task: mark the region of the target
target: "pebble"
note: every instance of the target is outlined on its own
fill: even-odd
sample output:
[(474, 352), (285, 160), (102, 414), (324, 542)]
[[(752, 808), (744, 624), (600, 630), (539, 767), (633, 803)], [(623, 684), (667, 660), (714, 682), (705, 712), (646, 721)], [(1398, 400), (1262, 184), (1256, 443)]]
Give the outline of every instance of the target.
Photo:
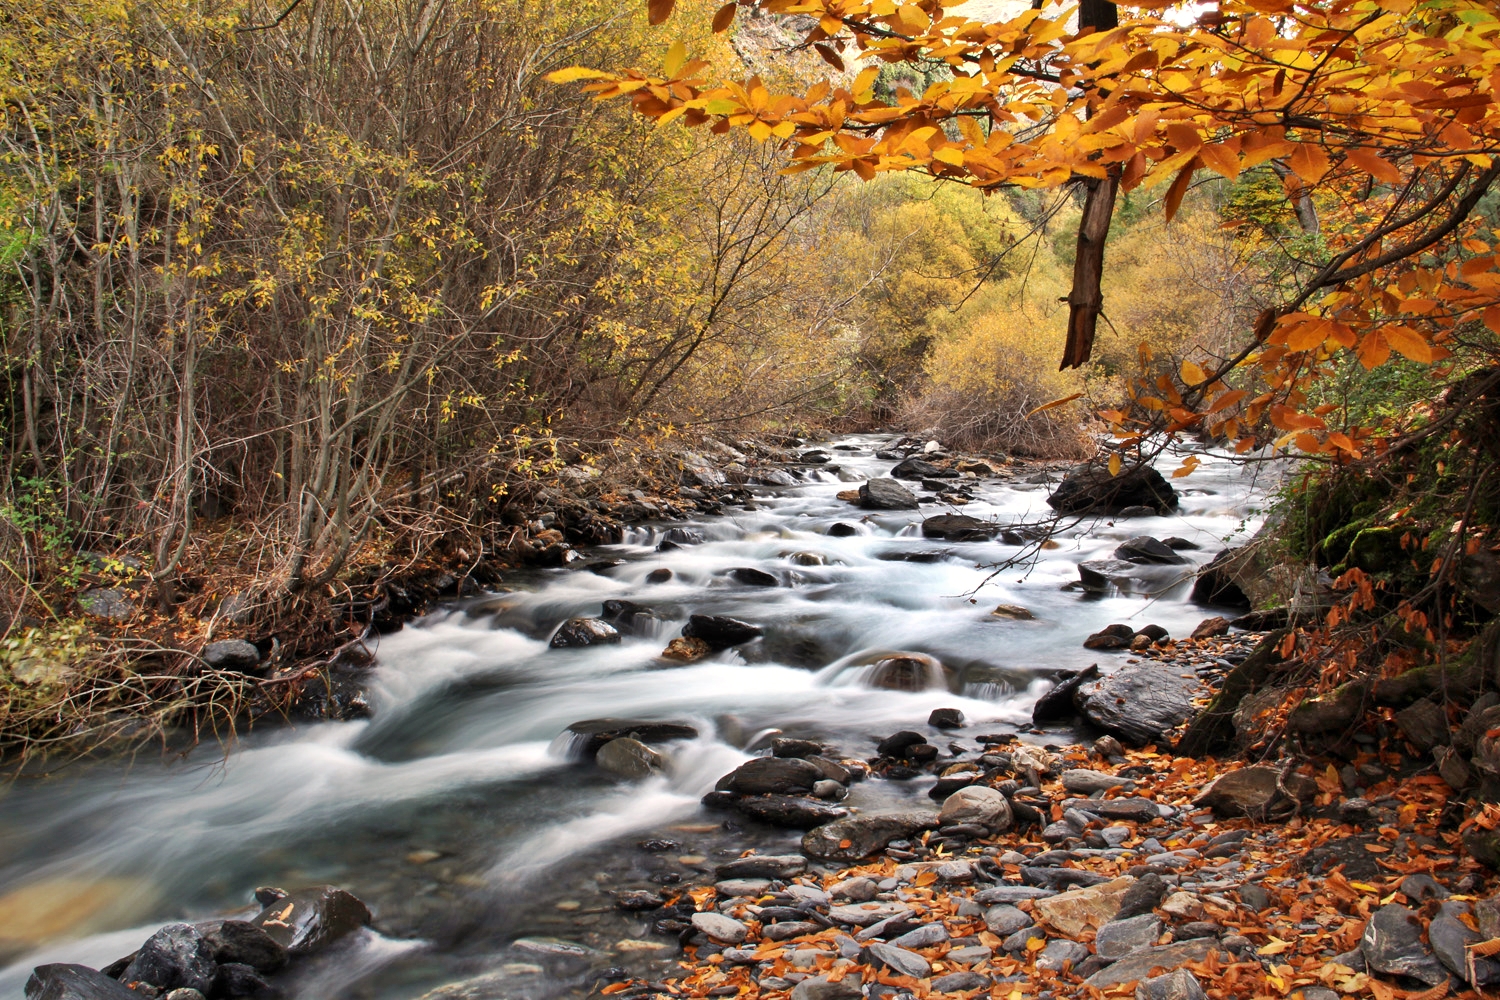
[(917, 979), (929, 978), (931, 971), (931, 964), (923, 956), (893, 945), (876, 942), (867, 945), (867, 950), (872, 957), (899, 973)]
[(1049, 941), (1038, 955), (1036, 962), (1038, 968), (1053, 971), (1060, 971), (1066, 966), (1076, 966), (1091, 954), (1085, 945), (1073, 941), (1059, 938)]
[(715, 884), (715, 889), (721, 897), (755, 897), (765, 894), (769, 889), (772, 883), (767, 879), (746, 879), (728, 879)]
[(991, 908), (984, 914), (984, 921), (989, 930), (996, 935), (1004, 937), (1030, 925), (1034, 922), (1032, 917), (1013, 905), (1001, 904)]
[(721, 914), (710, 912), (699, 912), (692, 915), (691, 922), (696, 930), (712, 939), (731, 944), (739, 944), (745, 941), (749, 933), (748, 927), (739, 921)]

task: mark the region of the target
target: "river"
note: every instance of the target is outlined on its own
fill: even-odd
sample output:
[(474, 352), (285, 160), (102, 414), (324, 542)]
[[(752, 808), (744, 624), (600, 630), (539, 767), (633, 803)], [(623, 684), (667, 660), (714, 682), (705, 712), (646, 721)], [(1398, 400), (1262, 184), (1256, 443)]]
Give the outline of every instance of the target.
[[(1255, 532), (1273, 476), (1204, 452), (1173, 516), (1064, 522), (1035, 558), (995, 573), (994, 566), (1022, 551), (1003, 542), (937, 542), (921, 537), (920, 519), (948, 509), (867, 513), (835, 497), (860, 479), (887, 474), (894, 461), (874, 457), (888, 438), (855, 435), (826, 443), (831, 465), (807, 468), (795, 487), (757, 487), (753, 508), (691, 523), (704, 543), (658, 551), (665, 525), (633, 527), (624, 543), (588, 553), (618, 565), (512, 573), (503, 591), (446, 607), (380, 641), (368, 721), (257, 729), (228, 750), (204, 745), (183, 760), (148, 756), (76, 766), (53, 778), (0, 787), (0, 963), (0, 998), (17, 997), (32, 966), (54, 960), (101, 966), (131, 951), (163, 922), (245, 912), (256, 885), (341, 884), (369, 903), (378, 927), (304, 967), (288, 991), (299, 998), (542, 997), (581, 987), (599, 968), (654, 969), (671, 953), (649, 951), (649, 917), (617, 913), (610, 892), (694, 879), (747, 846), (795, 848), (795, 833), (752, 828), (729, 830), (697, 800), (748, 755), (741, 747), (767, 729), (834, 742), (848, 755), (872, 756), (874, 741), (900, 728), (921, 728), (934, 707), (959, 707), (970, 723), (952, 737), (1029, 730), (1030, 706), (1058, 671), (1101, 661), (1080, 644), (1109, 622), (1156, 623), (1181, 636), (1212, 611), (1186, 601), (1191, 566), (1151, 593), (1088, 594), (1070, 588), (1082, 560), (1103, 558), (1132, 535), (1179, 536), (1201, 547), (1186, 553), (1197, 564)], [(701, 735), (672, 749), (670, 775), (632, 784), (568, 760), (559, 736), (573, 722), (603, 716), (685, 721)], [(597, 613), (609, 598), (652, 607), (660, 624), (616, 645), (550, 650), (547, 637), (566, 618)], [(690, 665), (672, 665), (658, 655), (691, 613), (727, 614), (764, 627), (765, 638)], [(1046, 518), (1049, 485), (1031, 471), (1013, 478), (982, 478), (962, 513), (1006, 523)], [(869, 688), (866, 663), (891, 650), (927, 652), (947, 668), (934, 689), (906, 692)], [(924, 797), (929, 779), (858, 783), (846, 804), (861, 808)], [(773, 574), (778, 587), (745, 586), (727, 575), (744, 566)], [(999, 603), (1025, 606), (1036, 620), (1018, 622), (989, 613)], [(556, 938), (594, 950), (574, 954), (536, 941)], [(854, 535), (829, 536), (836, 521), (853, 526)], [(664, 567), (672, 579), (654, 583), (646, 577)]]

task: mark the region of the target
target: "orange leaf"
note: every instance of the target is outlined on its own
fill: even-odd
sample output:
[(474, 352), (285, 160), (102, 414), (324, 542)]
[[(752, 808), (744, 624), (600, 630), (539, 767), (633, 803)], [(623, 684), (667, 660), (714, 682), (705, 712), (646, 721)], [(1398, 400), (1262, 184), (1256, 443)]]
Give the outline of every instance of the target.
[(1302, 180), (1310, 184), (1315, 184), (1327, 174), (1330, 168), (1330, 162), (1327, 152), (1320, 146), (1309, 143), (1302, 143), (1297, 145), (1288, 160), (1289, 166)]
[(736, 14), (737, 5), (734, 1), (722, 6), (716, 13), (712, 22), (712, 29), (714, 33), (721, 33), (727, 30), (732, 24)]
[(1193, 174), (1203, 165), (1200, 157), (1194, 156), (1182, 168), (1172, 183), (1165, 197), (1165, 218), (1170, 222), (1174, 217), (1189, 186)]
[(1369, 334), (1360, 342), (1358, 357), (1363, 367), (1370, 370), (1384, 363), (1390, 355), (1390, 346), (1378, 330)]
[(1111, 476), (1117, 476), (1121, 470), (1122, 462), (1122, 457), (1117, 453), (1110, 456), (1108, 466)]
[(1392, 325), (1384, 328), (1382, 332), (1389, 345), (1408, 359), (1421, 363), (1431, 363), (1434, 359), (1433, 347), (1428, 341), (1413, 329), (1400, 325)]
[(913, 884), (919, 887), (930, 885), (938, 881), (938, 874), (934, 871), (929, 870), (919, 873), (913, 881)]
[(675, 5), (675, 0), (648, 0), (648, 19), (650, 24), (659, 25), (665, 22), (670, 16)]
[(1060, 407), (1081, 397), (1084, 393), (1080, 392), (1065, 397), (1048, 402), (1030, 411), (1027, 415), (1029, 417), (1045, 411)]
[(1403, 175), (1397, 168), (1372, 151), (1357, 148), (1347, 151), (1346, 156), (1347, 161), (1380, 181), (1393, 185), (1400, 183)]

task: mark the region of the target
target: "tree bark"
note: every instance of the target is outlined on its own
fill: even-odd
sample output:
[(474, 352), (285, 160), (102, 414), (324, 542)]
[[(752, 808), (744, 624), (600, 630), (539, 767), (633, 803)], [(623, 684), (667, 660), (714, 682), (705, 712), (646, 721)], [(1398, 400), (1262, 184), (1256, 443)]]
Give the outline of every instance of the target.
[(1098, 319), (1103, 303), (1101, 287), (1104, 252), (1119, 183), (1119, 171), (1111, 169), (1106, 178), (1087, 180), (1088, 191), (1078, 232), (1073, 284), (1069, 297), (1069, 318), (1066, 344), (1060, 370), (1078, 367), (1090, 359)]

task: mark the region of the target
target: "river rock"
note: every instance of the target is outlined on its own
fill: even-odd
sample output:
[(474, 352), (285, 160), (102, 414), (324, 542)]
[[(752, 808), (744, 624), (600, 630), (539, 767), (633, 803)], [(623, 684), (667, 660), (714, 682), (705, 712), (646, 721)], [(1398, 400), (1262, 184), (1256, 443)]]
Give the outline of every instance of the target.
[(830, 982), (825, 975), (813, 978), (806, 979), (796, 984), (790, 995), (790, 1000), (859, 1000), (863, 997), (857, 977), (847, 977), (838, 982)]
[(631, 779), (642, 779), (665, 769), (666, 759), (658, 752), (640, 741), (627, 737), (622, 737), (610, 741), (600, 748), (595, 757), (595, 764), (608, 773)]
[(863, 508), (881, 510), (911, 510), (918, 509), (919, 505), (917, 497), (895, 480), (882, 478), (869, 480), (858, 487), (859, 503)]
[(258, 673), (257, 668), (262, 660), (259, 649), (253, 644), (243, 640), (222, 640), (207, 644), (202, 650), (202, 658), (207, 665), (216, 670), (236, 672)]
[(1021, 606), (1012, 604), (999, 604), (990, 612), (992, 616), (1020, 621), (1029, 621), (1035, 619), (1035, 615), (1029, 610)]
[(955, 729), (962, 728), (964, 724), (964, 713), (958, 708), (936, 708), (929, 714), (928, 723), (930, 727), (942, 729)]
[(923, 956), (891, 944), (872, 942), (865, 949), (875, 959), (902, 975), (917, 979), (927, 978), (931, 973), (931, 964)]
[(702, 639), (717, 651), (748, 642), (762, 635), (764, 630), (759, 627), (727, 616), (714, 616), (693, 614), (681, 631), (684, 637)]
[(1064, 789), (1075, 794), (1090, 795), (1094, 793), (1131, 784), (1131, 779), (1108, 774), (1104, 772), (1083, 768), (1076, 768), (1063, 771), (1061, 778)]
[(612, 625), (602, 619), (582, 617), (569, 620), (559, 627), (549, 642), (550, 648), (567, 648), (619, 643), (621, 639), (620, 632)]
[(1381, 907), (1370, 917), (1359, 946), (1369, 966), (1375, 971), (1418, 979), (1431, 987), (1447, 979), (1447, 973), (1442, 964), (1422, 941), (1422, 923), (1415, 912), (1398, 904), (1391, 903)]
[(841, 522), (837, 522), (828, 527), (827, 534), (832, 537), (851, 537), (859, 534), (859, 530), (855, 526)]
[(647, 890), (623, 890), (615, 894), (615, 907), (627, 912), (641, 912), (659, 909), (663, 906), (664, 902), (657, 893)]
[(909, 949), (916, 949), (928, 947), (950, 940), (949, 932), (941, 921), (933, 921), (920, 925), (911, 931), (892, 939), (890, 943), (898, 947)]
[[(231, 963), (219, 966), (211, 995), (217, 998), (250, 998), (250, 1000), (270, 1000), (284, 995), (281, 991), (272, 986), (251, 966), (239, 963)], [(178, 991), (166, 995), (165, 1000), (172, 1000)]]
[(961, 971), (947, 974), (932, 980), (932, 986), (934, 993), (947, 994), (986, 989), (992, 984), (990, 978), (980, 973), (969, 971)]
[(749, 818), (782, 828), (809, 830), (849, 815), (848, 810), (817, 799), (790, 795), (764, 795), (738, 798), (731, 806), (735, 811)]
[(570, 725), (567, 732), (571, 739), (570, 753), (578, 759), (592, 760), (601, 748), (612, 740), (628, 737), (647, 744), (658, 744), (678, 740), (696, 739), (698, 732), (694, 727), (681, 723), (609, 718), (578, 721)]
[(1220, 616), (1214, 616), (1203, 620), (1192, 631), (1191, 638), (1197, 640), (1219, 637), (1227, 634), (1230, 627), (1228, 620)]
[(154, 933), (142, 946), (120, 976), (122, 982), (144, 982), (163, 990), (180, 987), (197, 989), (206, 995), (212, 992), (217, 968), (210, 945), (196, 927), (184, 923), (166, 925)]
[(804, 758), (814, 755), (821, 755), (824, 749), (823, 745), (817, 741), (787, 737), (777, 737), (772, 739), (771, 744), (772, 754), (777, 757), (790, 758)]
[(1137, 465), (1120, 471), (1118, 475), (1111, 475), (1108, 467), (1102, 464), (1086, 464), (1071, 469), (1056, 490), (1048, 498), (1048, 504), (1056, 510), (1067, 513), (1094, 511), (1103, 513), (1118, 512), (1130, 507), (1145, 506), (1162, 513), (1176, 509), (1179, 501), (1177, 491), (1150, 465)]
[(1095, 940), (1096, 953), (1106, 958), (1119, 958), (1134, 950), (1154, 944), (1162, 932), (1162, 924), (1153, 914), (1148, 913), (1121, 919), (1111, 920), (1098, 929)]
[(1090, 956), (1087, 946), (1075, 941), (1055, 939), (1048, 942), (1038, 955), (1036, 961), (1037, 968), (1056, 972), (1069, 968), (1075, 968)]
[(1195, 713), (1194, 699), (1204, 693), (1204, 684), (1195, 674), (1184, 677), (1180, 668), (1151, 663), (1129, 665), (1118, 672), (1080, 686), (1074, 697), (1081, 715), (1092, 724), (1130, 745), (1140, 746), (1161, 740), (1173, 729)]
[(1125, 894), (1137, 880), (1128, 876), (1123, 876), (1101, 884), (1075, 889), (1035, 900), (1033, 912), (1038, 921), (1047, 924), (1068, 937), (1078, 937), (1088, 928), (1099, 928), (1115, 918)]
[(912, 810), (898, 813), (853, 815), (814, 829), (804, 835), (801, 841), (804, 855), (825, 860), (854, 861), (868, 856), (884, 848), (890, 841), (908, 837), (922, 830), (938, 826), (936, 811)]
[(708, 642), (700, 638), (679, 636), (672, 639), (659, 655), (664, 659), (687, 663), (694, 662), (703, 659), (712, 654), (713, 649)]
[(1115, 549), (1113, 554), (1115, 558), (1134, 563), (1147, 564), (1185, 564), (1189, 561), (1163, 542), (1151, 536), (1143, 535), (1130, 538)]
[(1265, 765), (1257, 765), (1229, 771), (1213, 779), (1193, 801), (1196, 806), (1212, 808), (1216, 814), (1223, 817), (1247, 816), (1265, 819), (1278, 800), (1284, 797), (1280, 789), (1281, 768)]
[(896, 479), (919, 480), (923, 478), (937, 478), (952, 477), (956, 474), (943, 469), (931, 463), (915, 458), (907, 458), (891, 469), (890, 476)]
[(807, 871), (807, 859), (800, 855), (749, 855), (720, 865), (716, 869), (716, 875), (718, 879), (762, 878), (784, 880), (794, 877)]
[(966, 824), (982, 825), (993, 833), (999, 833), (1009, 829), (1013, 822), (1013, 816), (1009, 801), (999, 790), (986, 786), (976, 785), (959, 789), (944, 801), (939, 816), (940, 825), (947, 826)]
[(956, 541), (983, 541), (991, 538), (1000, 531), (1000, 525), (967, 515), (949, 514), (941, 514), (923, 520), (922, 531), (924, 537)]
[(1056, 686), (1042, 695), (1033, 706), (1032, 721), (1039, 726), (1047, 723), (1065, 721), (1078, 715), (1075, 697), (1077, 691), (1084, 683), (1099, 678), (1099, 670), (1096, 663), (1080, 671), (1061, 671), (1057, 676)]
[(1112, 584), (1126, 590), (1132, 587), (1137, 577), (1141, 575), (1143, 569), (1137, 564), (1114, 559), (1086, 560), (1077, 565), (1081, 586), (1087, 591), (1098, 593), (1106, 592)]
[(745, 795), (768, 794), (806, 794), (811, 792), (813, 784), (824, 776), (815, 765), (797, 758), (764, 757), (751, 759), (720, 779), (715, 789)]
[(1049, 897), (1057, 894), (1055, 890), (1032, 886), (1005, 884), (990, 887), (977, 892), (973, 898), (976, 903), (988, 905), (1003, 903), (1012, 903)]
[[(1197, 978), (1188, 969), (1178, 969), (1171, 973), (1141, 981), (1136, 989), (1135, 1000), (1209, 1000)], [(1303, 1000), (1314, 1000), (1310, 991), (1303, 991)]]
[(364, 903), (347, 891), (331, 886), (322, 886), (295, 891), (268, 906), (251, 921), (262, 928), (293, 957), (311, 954), (369, 924), (372, 916)]
[(287, 961), (287, 950), (262, 928), (246, 921), (225, 920), (204, 930), (204, 936), (215, 961), (221, 964), (244, 964), (264, 973), (272, 973), (283, 967)]
[(1135, 635), (1135, 631), (1131, 626), (1123, 624), (1111, 624), (1098, 632), (1091, 634), (1083, 643), (1084, 648), (1094, 650), (1115, 650), (1128, 648)]
[(24, 987), (24, 1000), (142, 1000), (142, 994), (130, 989), (101, 972), (81, 965), (71, 964), (50, 964), (34, 968)]
[(739, 583), (747, 586), (764, 587), (774, 587), (779, 586), (780, 582), (775, 576), (765, 571), (752, 567), (739, 567), (729, 571), (730, 578)]
[(1500, 963), (1490, 958), (1474, 957), (1473, 978), (1470, 977), (1468, 948), (1483, 941), (1481, 935), (1463, 922), (1463, 917), (1474, 918), (1469, 903), (1449, 900), (1442, 903), (1438, 912), (1432, 919), (1428, 928), (1429, 941), (1435, 954), (1447, 969), (1464, 981), (1480, 987), (1500, 982)]
[(649, 634), (654, 626), (659, 620), (651, 608), (634, 602), (622, 600), (608, 600), (603, 603), (600, 617), (620, 630), (633, 634)]
[(936, 658), (920, 653), (904, 653), (884, 658), (872, 664), (862, 682), (867, 686), (878, 689), (914, 692), (933, 689), (947, 686), (947, 675), (943, 666)]
[(1030, 915), (1011, 904), (1000, 904), (990, 907), (984, 912), (983, 919), (987, 928), (998, 936), (1005, 937), (1031, 925), (1035, 922)]
[(904, 918), (910, 915), (912, 909), (903, 903), (887, 902), (869, 904), (831, 906), (827, 915), (831, 921), (837, 924), (856, 927), (872, 927), (892, 918)]
[(882, 756), (896, 758), (900, 758), (908, 747), (925, 743), (927, 739), (922, 734), (908, 730), (898, 732), (881, 740), (877, 745), (877, 752)]
[(1166, 945), (1140, 949), (1125, 956), (1087, 978), (1085, 984), (1099, 989), (1148, 978), (1154, 970), (1161, 969), (1168, 973), (1175, 971), (1190, 962), (1202, 962), (1212, 952), (1220, 949), (1214, 938), (1200, 938)]
[(739, 944), (745, 941), (749, 933), (748, 927), (739, 921), (715, 912), (699, 912), (692, 915), (691, 922), (694, 929), (714, 940), (729, 944)]

